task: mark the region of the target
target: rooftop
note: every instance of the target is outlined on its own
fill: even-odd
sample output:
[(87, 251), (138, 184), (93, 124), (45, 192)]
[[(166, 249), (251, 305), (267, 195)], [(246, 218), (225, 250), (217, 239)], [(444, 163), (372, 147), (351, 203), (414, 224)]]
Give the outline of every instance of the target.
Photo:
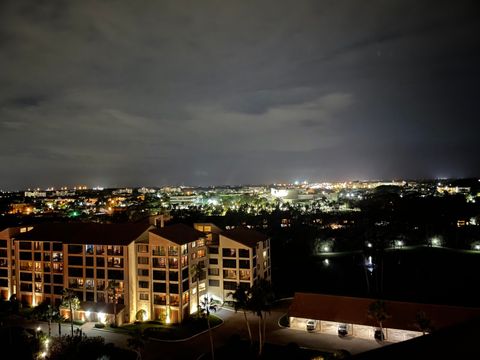
[(267, 236), (255, 230), (250, 229), (242, 227), (237, 227), (237, 228), (230, 230), (225, 231), (220, 235), (240, 243), (246, 246), (251, 248), (255, 248), (257, 243), (268, 239)]
[(143, 222), (141, 223), (105, 224), (93, 223), (47, 223), (34, 225), (32, 230), (27, 232), (18, 234), (14, 240), (51, 241), (56, 241), (68, 244), (88, 244), (121, 245), (127, 245), (135, 240), (151, 226), (147, 223)]
[[(340, 296), (304, 293), (295, 293), (294, 299), (289, 310), (289, 316), (311, 319), (376, 326), (376, 322), (367, 316), (369, 304), (377, 300), (366, 298), (357, 298)], [(384, 326), (390, 328), (419, 331), (415, 324), (417, 312), (424, 312), (431, 321), (434, 329), (445, 328), (480, 316), (480, 308), (471, 308), (429, 304), (413, 303), (393, 301), (385, 301), (386, 309), (390, 317), (384, 321)]]
[(157, 228), (150, 230), (150, 232), (161, 237), (177, 244), (182, 245), (195, 241), (199, 240), (199, 238), (205, 237), (205, 234), (189, 226), (182, 224), (176, 224), (161, 228)]

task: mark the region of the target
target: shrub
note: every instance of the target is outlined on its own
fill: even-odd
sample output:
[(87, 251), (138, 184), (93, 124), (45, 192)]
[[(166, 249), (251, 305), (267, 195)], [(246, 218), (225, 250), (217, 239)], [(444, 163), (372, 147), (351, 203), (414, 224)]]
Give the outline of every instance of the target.
[(105, 328), (105, 324), (101, 323), (97, 323), (93, 326), (96, 328)]

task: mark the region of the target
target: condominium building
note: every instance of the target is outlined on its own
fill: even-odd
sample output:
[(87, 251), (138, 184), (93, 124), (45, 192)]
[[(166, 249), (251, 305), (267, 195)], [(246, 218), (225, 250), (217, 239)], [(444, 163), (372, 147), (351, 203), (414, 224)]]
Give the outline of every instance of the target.
[[(212, 224), (196, 224), (192, 227), (181, 224), (165, 226), (160, 222), (159, 227), (146, 223), (112, 224), (82, 223), (54, 223), (6, 229), (0, 232), (0, 295), (5, 300), (13, 294), (25, 305), (35, 306), (44, 301), (57, 305), (61, 303), (63, 290), (68, 287), (81, 301), (81, 308), (74, 312), (74, 318), (89, 321), (131, 322), (140, 316), (144, 319), (156, 319), (169, 323), (178, 323), (197, 311), (199, 302), (207, 294), (222, 302), (229, 299), (229, 293), (239, 285), (252, 286), (258, 278), (271, 279), (270, 241), (266, 236), (251, 229), (238, 228), (224, 231)], [(69, 316), (67, 309), (63, 309), (64, 315)]]
[(251, 287), (259, 279), (271, 280), (270, 247), (270, 239), (261, 233), (251, 229), (240, 227), (231, 230), (223, 231), (212, 224), (197, 223), (199, 224), (194, 224), (195, 228), (206, 232), (208, 247), (208, 291), (213, 298), (222, 302), (232, 299), (230, 295), (238, 285), (247, 287)]

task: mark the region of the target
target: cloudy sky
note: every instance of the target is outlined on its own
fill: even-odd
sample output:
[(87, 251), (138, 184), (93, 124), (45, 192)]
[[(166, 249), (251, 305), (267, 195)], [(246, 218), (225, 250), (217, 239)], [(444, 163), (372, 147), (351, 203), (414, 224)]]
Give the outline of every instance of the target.
[(122, 186), (180, 184), (184, 185), (267, 183), (300, 180), (337, 180), (480, 176), (480, 13), (476, 1), (358, 0), (188, 1), (76, 1), (2, 0), (0, 6), (0, 188), (11, 189), (82, 184), (93, 186)]

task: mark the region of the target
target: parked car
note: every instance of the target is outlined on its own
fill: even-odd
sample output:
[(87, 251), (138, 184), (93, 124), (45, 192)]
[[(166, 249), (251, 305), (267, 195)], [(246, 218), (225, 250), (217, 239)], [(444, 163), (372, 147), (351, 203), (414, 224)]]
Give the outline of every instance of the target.
[(348, 334), (347, 325), (345, 324), (340, 324), (338, 327), (338, 335), (341, 337), (347, 336)]
[(383, 333), (381, 329), (376, 329), (374, 334), (374, 338), (378, 341), (383, 341), (385, 339), (385, 335)]
[(315, 331), (317, 327), (317, 320), (308, 320), (306, 324), (306, 327), (307, 331)]

